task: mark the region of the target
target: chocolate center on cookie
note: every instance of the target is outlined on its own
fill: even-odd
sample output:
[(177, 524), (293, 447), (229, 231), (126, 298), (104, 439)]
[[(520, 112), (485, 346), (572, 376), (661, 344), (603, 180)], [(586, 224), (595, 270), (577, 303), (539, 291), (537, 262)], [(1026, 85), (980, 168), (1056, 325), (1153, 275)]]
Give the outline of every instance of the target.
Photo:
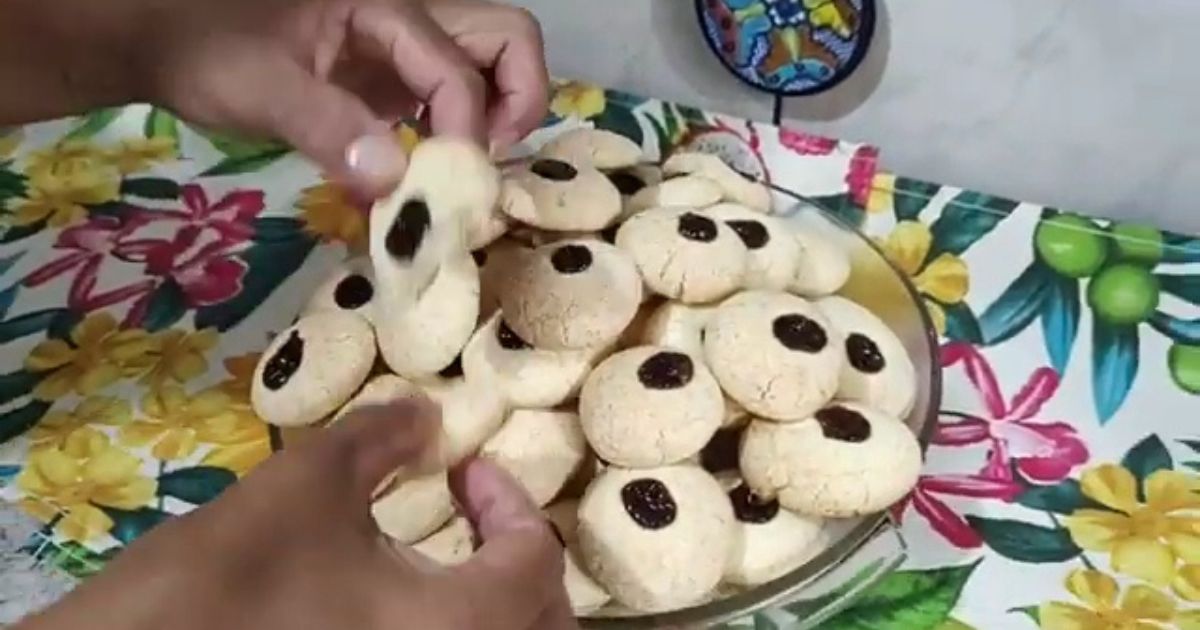
[(629, 482), (621, 489), (621, 498), (627, 514), (641, 527), (653, 530), (661, 529), (669, 525), (675, 520), (677, 513), (677, 505), (668, 488), (659, 479), (644, 478)]
[(460, 355), (456, 356), (452, 362), (444, 368), (438, 372), (439, 376), (443, 378), (449, 379), (461, 377), (464, 373), (462, 363), (462, 356)]
[(820, 410), (815, 414), (815, 418), (822, 430), (823, 435), (829, 439), (853, 443), (862, 443), (871, 437), (871, 425), (861, 414), (853, 410), (838, 406), (834, 406)]
[(553, 181), (569, 181), (574, 179), (578, 173), (576, 169), (571, 165), (565, 162), (558, 160), (544, 159), (535, 161), (530, 167), (530, 171), (534, 174), (545, 179)]
[(857, 333), (852, 333), (846, 339), (845, 346), (848, 359), (851, 365), (861, 372), (874, 374), (883, 370), (886, 364), (885, 359), (876, 343), (864, 335)]
[(264, 368), (261, 381), (268, 390), (280, 390), (298, 370), (303, 360), (304, 342), (296, 330), (292, 330), (288, 338), (285, 342), (268, 361)]
[(681, 215), (678, 220), (677, 232), (686, 239), (701, 242), (710, 242), (716, 240), (718, 233), (717, 223), (710, 218), (689, 212)]
[(735, 220), (726, 222), (736, 233), (749, 250), (753, 250), (762, 249), (769, 241), (769, 234), (765, 226), (761, 222), (750, 220)]
[(532, 349), (532, 346), (525, 341), (519, 336), (502, 320), (501, 320), (497, 329), (497, 340), (500, 346), (505, 349), (514, 351)]
[(737, 429), (722, 429), (717, 431), (705, 446), (700, 453), (700, 462), (702, 467), (709, 472), (714, 473), (737, 469), (738, 465), (741, 431)]
[(682, 353), (665, 351), (656, 353), (644, 361), (637, 370), (637, 376), (642, 385), (649, 389), (661, 390), (678, 389), (687, 385), (692, 379), (694, 375), (694, 366), (692, 360), (688, 355)]
[(335, 288), (334, 295), (335, 303), (341, 308), (349, 310), (356, 309), (366, 304), (372, 299), (374, 291), (371, 282), (364, 276), (357, 274), (351, 274), (342, 279)]
[(757, 524), (764, 524), (771, 521), (778, 513), (780, 508), (778, 500), (763, 500), (755, 494), (745, 484), (741, 484), (728, 493), (735, 516), (741, 522)]
[(410, 200), (405, 202), (390, 229), (385, 239), (385, 246), (388, 252), (395, 258), (404, 262), (412, 260), (422, 243), (431, 223), (431, 217), (428, 207), (424, 201), (418, 200)]
[(773, 333), (782, 345), (791, 350), (813, 353), (819, 352), (826, 346), (828, 341), (826, 333), (820, 325), (808, 317), (798, 314), (786, 314), (776, 318), (773, 323)]
[(647, 186), (642, 179), (633, 174), (626, 171), (620, 171), (608, 174), (608, 178), (623, 196), (632, 196)]
[(590, 249), (585, 246), (577, 244), (568, 244), (557, 248), (551, 256), (551, 262), (555, 270), (562, 274), (574, 274), (587, 270), (593, 262), (593, 257)]

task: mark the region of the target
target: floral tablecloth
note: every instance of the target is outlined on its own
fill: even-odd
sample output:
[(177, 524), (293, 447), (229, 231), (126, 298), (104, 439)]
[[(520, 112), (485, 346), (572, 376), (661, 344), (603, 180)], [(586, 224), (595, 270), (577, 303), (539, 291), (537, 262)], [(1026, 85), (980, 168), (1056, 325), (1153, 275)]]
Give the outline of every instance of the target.
[[(718, 152), (741, 169), (822, 201), (870, 234), (919, 288), (943, 335), (944, 410), (924, 474), (912, 496), (894, 511), (908, 545), (908, 562), (822, 627), (899, 630), (982, 628), (1200, 628), (1200, 432), (1188, 426), (1200, 413), (1200, 240), (876, 172), (876, 150), (575, 83), (557, 85), (551, 115), (529, 146), (568, 127), (591, 123), (640, 140), (653, 157), (680, 144)], [(363, 217), (341, 192), (283, 146), (235, 139), (190, 127), (161, 109), (135, 106), (0, 133), (0, 494), (46, 524), (28, 551), (79, 578), (93, 574), (119, 549), (155, 524), (211, 499), (270, 454), (267, 430), (248, 405), (248, 381), (257, 356), (272, 332), (287, 325), (322, 272), (362, 244)], [(789, 626), (786, 607), (733, 624), (757, 629)], [(417, 131), (401, 125), (400, 138), (415, 143)]]

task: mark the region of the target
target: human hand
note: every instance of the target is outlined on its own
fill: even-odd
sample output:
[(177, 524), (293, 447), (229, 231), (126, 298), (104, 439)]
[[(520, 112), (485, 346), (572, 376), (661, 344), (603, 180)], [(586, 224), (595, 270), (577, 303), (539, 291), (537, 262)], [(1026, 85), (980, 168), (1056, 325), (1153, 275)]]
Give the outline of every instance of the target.
[(100, 630), (251, 628), (258, 630), (348, 629), (363, 630), (404, 628), (474, 630), (508, 630), (576, 628), (563, 584), (562, 550), (547, 522), (518, 484), (500, 469), (479, 459), (451, 472), (452, 489), (482, 544), (469, 561), (454, 568), (439, 567), (417, 552), (385, 541), (369, 515), (369, 502), (378, 485), (400, 466), (417, 464), (437, 426), (437, 409), (425, 401), (405, 401), (358, 411), (318, 438), (282, 452), (208, 505), (156, 528), (121, 553), (103, 572), (83, 584), (59, 604), (17, 626), (19, 630), (86, 628)]
[(154, 10), (141, 10), (138, 19), (154, 26), (138, 43), (145, 48), (148, 98), (201, 125), (281, 138), (311, 158), (331, 177), (346, 184), (364, 198), (375, 199), (399, 181), (406, 159), (390, 134), (390, 122), (415, 113), (419, 104), (426, 105), (432, 132), (466, 137), (501, 149), (517, 141), (539, 124), (545, 113), (548, 84), (540, 29), (526, 11), (485, 0), (214, 0), (207, 2), (158, 0), (122, 0)]

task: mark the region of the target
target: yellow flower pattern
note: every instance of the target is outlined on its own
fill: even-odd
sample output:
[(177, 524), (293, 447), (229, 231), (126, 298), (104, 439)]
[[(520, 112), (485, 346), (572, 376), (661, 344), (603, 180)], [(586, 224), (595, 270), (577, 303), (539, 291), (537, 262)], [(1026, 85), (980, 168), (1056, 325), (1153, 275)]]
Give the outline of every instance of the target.
[(227, 358), (224, 363), (230, 378), (217, 385), (219, 390), (229, 397), (229, 409), (235, 413), (232, 418), (222, 417), (219, 422), (224, 424), (219, 427), (211, 425), (206, 433), (216, 445), (202, 460), (202, 464), (229, 469), (241, 476), (271, 455), (270, 439), (267, 426), (254, 412), (250, 404), (250, 392), (253, 375), (259, 359), (260, 352)]
[(364, 210), (353, 203), (347, 191), (335, 183), (326, 181), (303, 190), (297, 205), (307, 230), (315, 236), (325, 241), (337, 241), (352, 246), (359, 246), (366, 238), (366, 221)]
[(134, 138), (121, 140), (116, 147), (109, 151), (106, 158), (122, 174), (126, 175), (145, 170), (154, 164), (174, 159), (177, 155), (177, 144), (173, 138), (165, 137), (155, 137), (153, 138)]
[(597, 86), (580, 82), (564, 82), (557, 85), (549, 109), (556, 115), (562, 118), (568, 118), (572, 117), (586, 119), (597, 115), (603, 112), (606, 106), (606, 98), (604, 90)]
[(1066, 579), (1066, 588), (1080, 603), (1070, 603), (1054, 601), (1040, 605), (1038, 617), (1041, 630), (1161, 630), (1168, 627), (1176, 627), (1185, 630), (1200, 630), (1200, 611), (1180, 611), (1170, 597), (1152, 587), (1142, 584), (1131, 585), (1123, 592), (1114, 578), (1096, 570), (1078, 569), (1071, 572)]
[(24, 137), (24, 133), (23, 128), (0, 128), (0, 161), (9, 158), (16, 150), (20, 145)]
[(33, 389), (33, 395), (40, 400), (53, 401), (73, 391), (84, 396), (92, 395), (122, 378), (142, 373), (154, 362), (157, 344), (153, 336), (141, 329), (120, 330), (114, 317), (105, 311), (88, 316), (71, 331), (69, 341), (48, 339), (36, 345), (24, 361), (25, 368), (31, 372), (49, 372)]
[(204, 354), (217, 345), (218, 335), (214, 329), (207, 329), (191, 332), (173, 329), (159, 334), (156, 340), (156, 359), (154, 364), (141, 379), (142, 383), (156, 389), (168, 382), (184, 383), (203, 374), (209, 366)]
[(55, 410), (48, 413), (27, 434), (32, 448), (37, 450), (59, 448), (63, 447), (71, 436), (79, 431), (95, 431), (97, 426), (118, 426), (129, 422), (132, 417), (132, 410), (129, 402), (118, 398), (98, 396), (92, 396), (84, 399), (70, 411)]
[(241, 427), (235, 412), (230, 408), (230, 398), (218, 389), (209, 389), (190, 396), (177, 384), (168, 384), (152, 390), (141, 401), (142, 416), (120, 429), (120, 443), (132, 447), (150, 447), (150, 454), (157, 459), (170, 461), (186, 458), (195, 452), (200, 442), (218, 442), (230, 439), (230, 434)]
[(962, 302), (969, 289), (969, 278), (967, 265), (960, 257), (951, 253), (942, 253), (931, 260), (927, 261), (933, 242), (932, 234), (928, 226), (916, 221), (901, 221), (879, 245), (886, 255), (905, 275), (910, 278), (918, 292), (925, 297), (925, 305), (939, 333), (944, 333), (946, 329), (946, 316), (942, 304), (954, 305)]
[(140, 473), (141, 462), (135, 457), (114, 447), (105, 435), (96, 430), (72, 433), (60, 447), (32, 451), (16, 480), (17, 487), (26, 495), (19, 503), (31, 515), (46, 523), (54, 523), (54, 531), (68, 540), (87, 542), (110, 531), (114, 523), (101, 507), (131, 510), (148, 504), (156, 494), (157, 482)]
[(16, 225), (30, 225), (44, 220), (52, 227), (64, 227), (81, 221), (88, 215), (84, 204), (98, 204), (115, 200), (119, 197), (121, 173), (100, 147), (86, 141), (66, 140), (45, 149), (32, 152), (26, 159), (25, 173), (28, 178), (28, 190), (25, 198), (14, 202), (14, 213), (11, 220)]

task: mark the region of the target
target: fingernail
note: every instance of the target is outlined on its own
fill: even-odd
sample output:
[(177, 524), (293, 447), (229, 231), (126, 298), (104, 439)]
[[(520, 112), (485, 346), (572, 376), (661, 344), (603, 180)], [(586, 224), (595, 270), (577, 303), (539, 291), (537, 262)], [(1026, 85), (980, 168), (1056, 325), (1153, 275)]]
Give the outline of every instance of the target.
[(347, 148), (345, 157), (347, 165), (354, 174), (378, 186), (394, 185), (402, 177), (407, 164), (407, 157), (402, 149), (391, 135), (366, 135), (357, 139)]
[(489, 144), (489, 154), (494, 159), (503, 157), (520, 139), (514, 132), (507, 130), (502, 130), (495, 133), (491, 138)]

